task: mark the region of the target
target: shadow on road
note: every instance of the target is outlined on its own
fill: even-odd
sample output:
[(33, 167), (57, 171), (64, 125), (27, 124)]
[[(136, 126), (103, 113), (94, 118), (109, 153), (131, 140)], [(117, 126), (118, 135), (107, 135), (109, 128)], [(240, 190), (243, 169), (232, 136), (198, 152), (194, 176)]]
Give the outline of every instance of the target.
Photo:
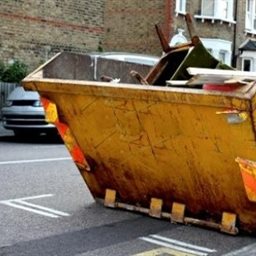
[(0, 135), (0, 142), (15, 143), (35, 144), (63, 144), (63, 142), (60, 136), (58, 135), (48, 135), (44, 134), (40, 135), (27, 135), (19, 136), (11, 135), (7, 134), (9, 135)]

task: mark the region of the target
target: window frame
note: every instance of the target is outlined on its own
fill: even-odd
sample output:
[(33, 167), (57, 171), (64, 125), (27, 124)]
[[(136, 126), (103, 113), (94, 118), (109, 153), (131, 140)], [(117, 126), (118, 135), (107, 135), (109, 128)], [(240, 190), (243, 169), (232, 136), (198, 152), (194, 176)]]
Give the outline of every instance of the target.
[(204, 16), (214, 17), (214, 15), (216, 12), (215, 7), (216, 9), (216, 1), (214, 0), (212, 0), (213, 5), (213, 9), (211, 11), (212, 14), (208, 15), (204, 14), (206, 13), (206, 9), (208, 9), (204, 6), (209, 6), (209, 1), (205, 0), (201, 0), (201, 14)]
[(221, 53), (225, 55), (223, 63), (228, 64), (226, 65), (231, 65), (232, 57), (232, 42), (230, 41), (220, 39), (216, 38), (201, 38), (201, 40), (205, 48), (210, 50), (211, 54), (217, 59), (219, 59)]
[(175, 10), (177, 14), (182, 13), (180, 14), (185, 14), (186, 12), (186, 2), (187, 4), (186, 0), (176, 0), (176, 5)]
[[(218, 21), (232, 23), (232, 24), (236, 23), (234, 19), (234, 0), (216, 0), (212, 0), (211, 4), (213, 5), (213, 9), (211, 13), (212, 14), (208, 14), (203, 10), (207, 10), (205, 8), (205, 6), (209, 6), (209, 2), (209, 0), (201, 0), (201, 13), (197, 15), (194, 16), (195, 18), (202, 19), (202, 23), (205, 20), (210, 20), (213, 22)], [(221, 5), (223, 1), (225, 1), (227, 4), (228, 8), (226, 12), (224, 12)], [(224, 13), (226, 13), (226, 17), (224, 17)]]
[(245, 71), (244, 67), (245, 69), (245, 63), (243, 62), (248, 61), (250, 62), (250, 70), (246, 70), (252, 72), (254, 71), (254, 65), (253, 67), (254, 61), (254, 59), (249, 57), (242, 57), (242, 70)]
[(246, 6), (245, 29), (247, 32), (256, 33), (256, 0), (247, 0), (246, 2)]

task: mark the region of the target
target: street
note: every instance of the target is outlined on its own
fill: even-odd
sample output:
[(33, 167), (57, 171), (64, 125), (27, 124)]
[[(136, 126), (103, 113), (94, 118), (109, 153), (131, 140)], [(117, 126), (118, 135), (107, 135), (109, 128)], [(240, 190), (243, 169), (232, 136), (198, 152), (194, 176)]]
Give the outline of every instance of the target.
[(85, 256), (108, 255), (118, 256), (125, 255), (217, 255), (256, 255), (256, 245), (254, 237), (241, 234), (237, 236), (226, 235), (216, 231), (196, 227), (173, 224), (165, 220), (158, 220), (141, 214), (106, 208), (101, 203), (96, 203), (88, 190), (62, 142), (57, 138), (40, 137), (16, 139), (11, 132), (4, 130), (1, 126), (0, 134), (0, 255), (81, 255)]

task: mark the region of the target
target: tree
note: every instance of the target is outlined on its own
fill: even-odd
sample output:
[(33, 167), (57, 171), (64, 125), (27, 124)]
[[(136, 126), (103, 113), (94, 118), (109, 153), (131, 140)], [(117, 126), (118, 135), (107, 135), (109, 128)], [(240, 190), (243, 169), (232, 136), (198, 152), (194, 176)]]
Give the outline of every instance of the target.
[(1, 73), (1, 64), (0, 67), (0, 80), (4, 81), (2, 82), (6, 82), (19, 83), (27, 74), (27, 65), (17, 60), (15, 62), (6, 66), (3, 66), (2, 76)]

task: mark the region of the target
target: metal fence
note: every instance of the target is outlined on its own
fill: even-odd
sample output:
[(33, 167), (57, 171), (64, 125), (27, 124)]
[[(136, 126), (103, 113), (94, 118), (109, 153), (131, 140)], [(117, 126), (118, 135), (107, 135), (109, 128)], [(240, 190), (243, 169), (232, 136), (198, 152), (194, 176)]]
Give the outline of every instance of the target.
[(1, 111), (4, 104), (8, 96), (13, 89), (19, 85), (15, 83), (12, 83), (0, 82), (0, 121), (2, 118), (2, 111)]

